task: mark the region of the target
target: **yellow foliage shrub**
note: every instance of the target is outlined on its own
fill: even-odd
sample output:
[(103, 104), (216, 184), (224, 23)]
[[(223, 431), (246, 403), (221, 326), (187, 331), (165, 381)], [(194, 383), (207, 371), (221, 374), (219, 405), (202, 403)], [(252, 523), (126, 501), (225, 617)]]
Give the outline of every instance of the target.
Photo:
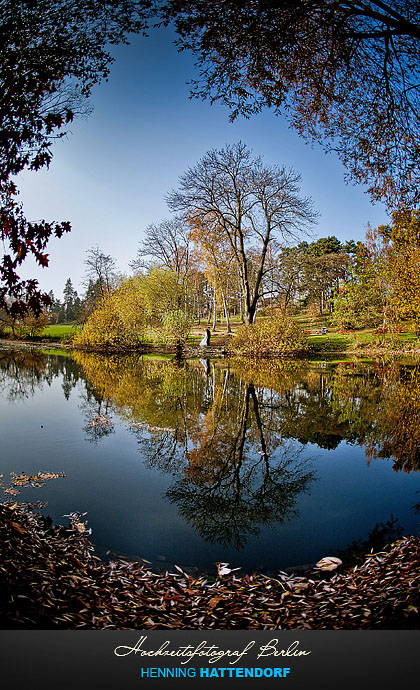
[(263, 319), (250, 326), (245, 326), (239, 330), (229, 349), (233, 354), (252, 357), (287, 356), (292, 356), (305, 350), (305, 339), (303, 334), (297, 325), (290, 317), (284, 316), (277, 316), (272, 319)]
[(116, 307), (113, 298), (108, 298), (93, 312), (85, 324), (83, 328), (74, 338), (74, 343), (83, 346), (113, 349), (129, 349), (134, 347), (140, 343), (140, 338), (137, 333), (127, 329)]

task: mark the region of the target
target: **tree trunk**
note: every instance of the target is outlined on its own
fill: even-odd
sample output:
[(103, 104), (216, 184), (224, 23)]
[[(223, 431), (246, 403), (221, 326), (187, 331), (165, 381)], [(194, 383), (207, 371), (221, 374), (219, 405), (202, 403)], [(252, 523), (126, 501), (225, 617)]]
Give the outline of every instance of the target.
[(214, 332), (216, 329), (216, 320), (217, 316), (216, 311), (216, 290), (214, 287), (213, 294), (213, 318), (212, 331)]
[(253, 325), (255, 318), (255, 314), (256, 310), (254, 305), (245, 304), (245, 308), (244, 321), (246, 326)]
[(225, 314), (225, 318), (226, 322), (227, 332), (230, 333), (232, 332), (230, 323), (229, 314), (227, 306), (226, 299), (222, 291), (222, 297), (223, 309)]

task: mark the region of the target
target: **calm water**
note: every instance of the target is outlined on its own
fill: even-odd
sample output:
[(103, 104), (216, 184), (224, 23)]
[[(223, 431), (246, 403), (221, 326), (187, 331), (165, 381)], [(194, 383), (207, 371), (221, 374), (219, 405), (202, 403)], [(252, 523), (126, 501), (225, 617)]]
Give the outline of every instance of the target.
[(43, 513), (66, 525), (66, 514), (85, 511), (99, 552), (142, 557), (157, 565), (176, 564), (211, 571), (218, 560), (246, 570), (271, 571), (316, 561), (325, 555), (338, 555), (354, 541), (365, 542), (384, 529), (386, 535), (419, 533), (420, 473), (420, 365), (395, 363), (270, 363), (255, 365), (243, 362), (193, 361), (178, 363), (170, 359), (151, 359), (138, 356), (107, 356), (79, 353), (72, 356), (31, 351), (0, 351), (0, 400), (3, 489), (11, 486), (10, 473), (64, 472), (66, 477), (50, 480), (40, 487), (21, 487), (18, 496), (4, 495), (8, 500), (46, 501)]

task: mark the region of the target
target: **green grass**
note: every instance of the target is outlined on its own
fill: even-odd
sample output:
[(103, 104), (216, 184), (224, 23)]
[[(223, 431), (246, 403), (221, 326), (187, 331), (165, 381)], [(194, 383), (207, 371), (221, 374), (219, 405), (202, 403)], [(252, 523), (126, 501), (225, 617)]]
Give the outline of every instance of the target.
[(54, 324), (47, 326), (37, 338), (37, 339), (58, 342), (71, 340), (74, 335), (80, 330), (80, 326), (73, 324)]
[[(82, 328), (76, 324), (52, 324), (44, 328), (42, 332), (31, 338), (28, 336), (22, 336), (21, 340), (27, 340), (51, 342), (69, 342), (75, 334)], [(4, 332), (5, 332), (6, 337), (12, 336), (12, 328), (6, 327)]]
[(308, 345), (313, 346), (320, 346), (331, 345), (334, 347), (343, 346), (350, 346), (354, 341), (353, 337), (348, 335), (342, 334), (333, 333), (329, 333), (326, 335), (308, 335), (307, 340)]
[[(327, 316), (310, 317), (304, 314), (300, 314), (293, 317), (305, 335), (309, 331), (320, 331), (325, 324), (328, 329), (327, 335), (317, 335), (313, 333), (307, 336), (307, 344), (315, 355), (318, 351), (320, 356), (329, 351), (335, 352), (358, 349), (362, 355), (363, 350), (391, 347), (393, 350), (420, 349), (420, 340), (416, 334), (411, 328), (411, 322), (403, 324), (404, 331), (396, 335), (393, 342), (390, 334), (380, 335), (375, 333), (375, 329), (356, 329), (354, 333), (338, 333), (336, 327), (331, 325)], [(34, 340), (52, 343), (70, 342), (81, 327), (73, 323), (53, 324), (46, 327)], [(200, 343), (207, 326), (207, 321), (202, 321), (200, 325), (196, 324), (192, 329), (187, 343), (191, 345)], [(225, 344), (227, 335), (225, 323), (217, 322), (216, 332), (212, 332), (211, 343), (215, 345)], [(233, 333), (234, 336), (242, 324), (237, 317), (236, 318), (231, 320)], [(151, 338), (149, 344), (153, 344)]]
[(40, 351), (43, 353), (41, 354), (58, 356), (70, 358), (72, 356), (71, 351), (63, 349), (53, 347), (49, 347), (44, 349), (41, 348)]
[(328, 328), (328, 335), (318, 335), (312, 334), (307, 336), (307, 342), (310, 347), (314, 349), (327, 350), (342, 350), (358, 348), (362, 349), (365, 348), (391, 347), (396, 350), (407, 348), (419, 348), (420, 344), (418, 337), (413, 331), (407, 330), (396, 334), (393, 339), (391, 334), (387, 333), (383, 335), (376, 333), (374, 329), (357, 329), (352, 333), (346, 334), (338, 333), (336, 328)]

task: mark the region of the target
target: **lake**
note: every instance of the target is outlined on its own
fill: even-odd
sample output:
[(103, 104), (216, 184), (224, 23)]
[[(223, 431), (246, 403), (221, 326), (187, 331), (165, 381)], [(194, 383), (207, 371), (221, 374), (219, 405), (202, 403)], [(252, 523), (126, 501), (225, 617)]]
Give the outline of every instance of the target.
[[(180, 360), (132, 355), (111, 355), (32, 349), (0, 349), (2, 482), (3, 500), (42, 502), (42, 512), (60, 524), (68, 524), (66, 516), (73, 512), (85, 513), (99, 555), (146, 559), (154, 569), (172, 568), (174, 564), (212, 573), (217, 562), (226, 562), (244, 573), (256, 570), (268, 573), (313, 563), (321, 558), (381, 548), (385, 542), (402, 534), (419, 534), (420, 506), (420, 363), (406, 361), (343, 362), (208, 360)], [(49, 479), (46, 473), (33, 487), (23, 476), (33, 477), (39, 472), (66, 475)]]

